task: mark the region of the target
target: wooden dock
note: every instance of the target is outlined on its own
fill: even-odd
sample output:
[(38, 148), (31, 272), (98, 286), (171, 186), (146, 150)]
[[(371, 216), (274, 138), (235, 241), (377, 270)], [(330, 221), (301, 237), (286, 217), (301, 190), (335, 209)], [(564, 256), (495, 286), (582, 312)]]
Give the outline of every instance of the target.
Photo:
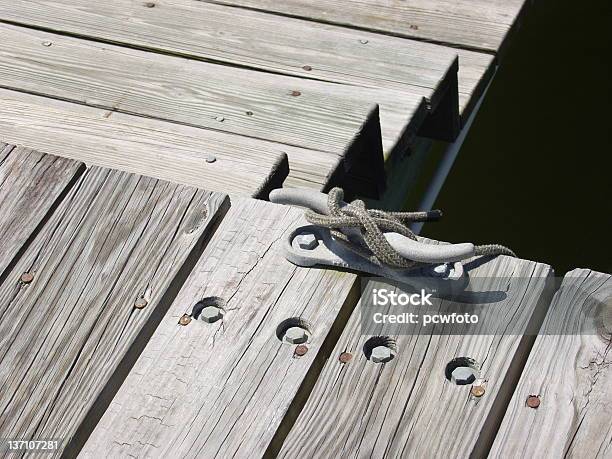
[[(266, 202), (272, 188), (299, 186), (325, 191), (340, 185), (349, 195), (378, 199), (392, 207), (390, 193), (400, 197), (418, 171), (413, 169), (431, 141), (454, 142), (475, 110), (528, 6), (523, 0), (446, 1), (218, 0), (108, 0), (0, 0), (0, 230), (0, 457), (32, 455), (32, 450), (9, 451), (6, 440), (59, 441), (48, 454), (65, 457), (525, 457), (610, 457), (611, 432), (609, 380), (612, 284), (609, 275), (576, 269), (556, 286), (551, 266), (507, 256), (471, 259), (465, 266), (471, 276), (506, 282), (489, 287), (505, 291), (502, 315), (489, 313), (491, 333), (471, 335), (417, 334), (395, 335), (380, 328), (363, 330), (360, 313), (371, 283), (362, 292), (360, 275), (333, 269), (297, 267), (286, 260), (282, 244), (302, 218), (302, 210)], [(446, 376), (447, 365), (459, 357), (476, 363), (478, 379), (458, 386)], [(392, 341), (394, 359), (376, 364), (367, 351), (371, 338)], [(307, 342), (290, 344), (282, 336), (291, 325), (307, 330)], [(221, 316), (203, 321), (202, 309), (213, 303)], [(486, 298), (469, 305), (475, 311), (487, 310)]]
[[(114, 168), (221, 191), (243, 193), (250, 180), (250, 191), (257, 190), (283, 152), (289, 157), (288, 185), (300, 185), (326, 189), (337, 184), (356, 194), (377, 198), (386, 186), (383, 158), (404, 155), (417, 135), (452, 141), (491, 77), (495, 55), (463, 49), (460, 37), (444, 46), (406, 38), (390, 29), (384, 34), (362, 30), (358, 16), (350, 27), (296, 18), (301, 14), (273, 14), (238, 5), (182, 0), (146, 2), (115, 0), (97, 5), (84, 1), (29, 2), (0, 1), (0, 29), (8, 44), (0, 54), (0, 86), (4, 89), (0, 128), (3, 140), (94, 164)], [(408, 30), (440, 26), (421, 17)], [(236, 187), (217, 184), (217, 178), (231, 176), (236, 173)], [(169, 157), (164, 145), (175, 145), (178, 151)], [(496, 41), (502, 41), (505, 27), (498, 27)], [(214, 165), (205, 162), (210, 154), (218, 158)], [(245, 167), (237, 167), (237, 154)], [(495, 14), (507, 15), (507, 7)], [(296, 12), (305, 9), (295, 3)]]

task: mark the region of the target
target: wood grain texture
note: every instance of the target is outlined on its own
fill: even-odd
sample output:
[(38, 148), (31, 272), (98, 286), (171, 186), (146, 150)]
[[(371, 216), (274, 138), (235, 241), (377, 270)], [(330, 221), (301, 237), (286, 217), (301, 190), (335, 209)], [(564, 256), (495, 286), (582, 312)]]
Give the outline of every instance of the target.
[[(371, 323), (362, 329), (360, 318), (361, 305), (357, 306), (324, 368), (300, 414), (286, 438), (279, 437), (272, 451), (280, 450), (280, 457), (312, 457), (324, 451), (326, 457), (481, 457), (480, 445), (494, 433), (489, 430), (490, 419), (498, 415), (504, 399), (510, 398), (510, 391), (528, 351), (527, 342), (523, 337), (504, 333), (511, 323), (517, 330), (523, 330), (548, 303), (550, 296), (544, 287), (552, 273), (548, 266), (506, 257), (499, 257), (482, 264), (483, 259), (468, 263), (471, 277), (481, 278), (479, 291), (505, 292), (491, 313), (486, 311), (492, 303), (475, 303), (471, 309), (479, 314), (479, 324), (489, 323), (480, 334), (458, 335), (433, 334), (415, 325), (412, 333), (396, 336), (397, 356), (387, 364), (378, 364), (366, 359), (363, 346), (371, 336), (387, 335), (385, 326)], [(445, 366), (456, 357), (471, 357), (480, 364), (479, 382), (486, 387), (486, 394), (479, 399), (470, 396), (470, 386), (454, 385), (445, 378)], [(456, 302), (436, 299), (433, 304), (440, 304), (444, 311), (464, 310)], [(353, 357), (349, 363), (340, 363), (339, 355), (348, 351)], [(371, 283), (364, 293), (369, 295), (377, 283)]]
[(496, 52), (501, 46), (506, 35), (516, 19), (525, 0), (414, 0), (406, 1), (384, 0), (291, 0), (280, 2), (273, 0), (209, 0), (213, 3), (251, 8), (263, 11), (269, 11), (285, 15), (387, 33), (410, 38), (416, 38), (465, 48)]
[(169, 52), (190, 57), (251, 67), (302, 77), (377, 88), (383, 87), (402, 90), (409, 86), (425, 89), (435, 88), (457, 54), (454, 50), (439, 46), (321, 24), (195, 1), (171, 0), (157, 0), (154, 8), (148, 8), (145, 3), (123, 0), (110, 0), (96, 5), (85, 0), (0, 0), (0, 19), (6, 21), (97, 38), (102, 40)]
[[(171, 300), (168, 293), (180, 286), (181, 270), (188, 259), (197, 258), (212, 226), (226, 201), (226, 196), (107, 169), (90, 168), (81, 178), (0, 286), (0, 426), (0, 436), (4, 438), (28, 439), (57, 438), (69, 443), (107, 384), (112, 386), (117, 371), (153, 316), (163, 314)], [(27, 270), (35, 279), (27, 285), (20, 282), (20, 275)], [(137, 309), (134, 302), (141, 297), (147, 301), (146, 308)]]
[[(205, 186), (213, 191), (252, 195), (268, 178), (280, 155), (287, 153), (302, 159), (297, 161), (300, 173), (312, 182), (320, 181), (322, 170), (333, 169), (333, 161), (339, 160), (305, 150), (230, 134), (164, 122), (7, 90), (0, 89), (0, 134), (5, 141), (89, 163), (154, 177), (194, 186)], [(216, 162), (208, 163), (205, 159), (211, 154), (216, 157)]]
[[(610, 353), (612, 330), (612, 276), (585, 269), (577, 269), (567, 274), (554, 298), (542, 328), (542, 334), (538, 336), (492, 448), (490, 457), (533, 457), (544, 458), (572, 457), (612, 458), (612, 358)], [(528, 407), (526, 401), (530, 395), (540, 396), (540, 406), (536, 409)]]
[(22, 147), (17, 147), (0, 142), (0, 235), (0, 279), (12, 262), (56, 206), (75, 180), (84, 170), (84, 164), (71, 160), (44, 154)]
[[(423, 97), (418, 94), (379, 92), (367, 90), (365, 94), (358, 88), (312, 80), (308, 80), (214, 64), (119, 47), (7, 25), (0, 25), (0, 33), (11, 45), (0, 50), (0, 84), (5, 87), (77, 102), (114, 111), (141, 115), (285, 144), (328, 152), (337, 157), (353, 154), (352, 149), (359, 148), (359, 136), (372, 137), (369, 150), (372, 158), (382, 155), (379, 120), (373, 116), (377, 102), (392, 101), (391, 108), (403, 109), (407, 120)], [(399, 136), (404, 127), (400, 125), (395, 135)]]
[[(297, 268), (284, 258), (282, 246), (293, 225), (302, 221), (301, 210), (259, 201), (241, 200), (234, 203), (179, 295), (81, 452), (80, 457), (123, 456), (154, 457), (258, 457), (263, 454), (308, 373), (316, 364), (321, 347), (356, 280), (356, 275), (321, 269)], [(294, 355), (295, 345), (281, 342), (275, 334), (281, 321), (292, 317), (300, 317), (309, 322), (312, 333), (307, 352), (302, 358)], [(206, 297), (218, 296), (227, 302), (223, 321), (210, 324), (194, 318), (186, 327), (177, 324), (183, 314), (191, 314), (194, 304)]]
[(465, 122), (473, 110), (475, 105), (483, 94), (488, 84), (492, 81), (496, 68), (496, 58), (489, 54), (464, 50), (457, 50), (459, 63), (458, 77), (459, 101), (459, 111), (463, 122)]
[[(0, 5), (0, 20), (43, 28), (114, 43), (196, 59), (313, 79), (364, 87), (397, 91), (428, 98), (434, 110), (451, 80), (447, 80), (447, 70), (454, 65), (457, 51), (446, 47), (283, 17), (195, 1), (160, 0), (150, 9), (145, 3), (117, 0), (94, 4), (85, 0), (15, 1), (1, 0)], [(391, 129), (384, 120), (385, 102), (383, 93), (381, 100), (375, 100), (383, 109), (383, 137), (393, 140), (394, 134), (385, 134), (385, 129)], [(404, 115), (411, 107), (402, 107)], [(396, 99), (391, 95), (387, 98), (392, 102)], [(366, 101), (370, 98), (358, 96)]]

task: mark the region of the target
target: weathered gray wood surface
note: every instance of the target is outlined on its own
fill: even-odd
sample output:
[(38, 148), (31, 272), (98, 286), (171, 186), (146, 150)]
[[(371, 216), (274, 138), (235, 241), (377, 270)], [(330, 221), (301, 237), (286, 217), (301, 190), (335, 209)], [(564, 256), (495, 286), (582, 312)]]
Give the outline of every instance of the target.
[[(302, 153), (302, 149), (215, 131), (207, 130), (139, 117), (18, 92), (0, 89), (0, 135), (5, 141), (97, 165), (114, 168), (217, 191), (251, 195), (274, 174), (273, 181), (280, 185), (287, 174), (281, 170), (272, 172), (282, 154), (299, 152), (296, 156), (304, 160), (297, 164), (298, 176), (315, 183), (321, 175), (321, 168), (333, 169), (332, 160), (319, 152)], [(217, 160), (212, 163), (205, 161), (211, 153)]]
[(391, 136), (397, 139), (412, 117), (422, 98), (419, 94), (357, 88), (314, 80), (308, 80), (214, 64), (109, 45), (8, 25), (0, 25), (0, 34), (11, 45), (0, 50), (0, 84), (5, 87), (77, 102), (110, 110), (141, 115), (311, 149), (329, 152), (333, 158), (363, 155), (362, 161), (374, 164), (382, 158), (381, 132), (375, 107), (378, 101), (393, 111), (388, 116), (400, 118), (398, 126), (389, 126)]
[(495, 52), (500, 48), (507, 33), (516, 19), (525, 0), (414, 0), (406, 1), (384, 0), (353, 1), (339, 0), (288, 0), (280, 2), (275, 0), (209, 0), (213, 3), (253, 8), (262, 11), (271, 11), (294, 17), (301, 17), (322, 22), (338, 24), (414, 38), (461, 47)]
[[(487, 314), (493, 303), (475, 303), (472, 310), (480, 314), (480, 323), (490, 323), (482, 332), (487, 334), (455, 335), (433, 334), (415, 326), (412, 334), (396, 336), (397, 356), (388, 363), (380, 364), (368, 360), (364, 353), (364, 344), (372, 335), (388, 335), (382, 325), (370, 326), (362, 331), (360, 319), (361, 303), (357, 306), (325, 366), (299, 416), (286, 438), (278, 437), (271, 451), (280, 449), (280, 457), (310, 457), (323, 454), (327, 457), (463, 457), (487, 455), (483, 450), (494, 434), (494, 420), (502, 413), (529, 349), (529, 339), (505, 333), (507, 329), (522, 330), (544, 310), (550, 299), (550, 293), (544, 287), (551, 275), (549, 266), (507, 257), (499, 257), (478, 266), (483, 260), (477, 260), (471, 265), (470, 276), (481, 278), (479, 291), (505, 292), (505, 297)], [(479, 398), (470, 395), (471, 385), (457, 386), (445, 379), (445, 366), (456, 357), (471, 357), (481, 365), (478, 383), (485, 387), (485, 394)], [(444, 311), (451, 312), (460, 308), (457, 303), (445, 301), (440, 304)], [(352, 353), (352, 359), (347, 363), (339, 362), (339, 355), (344, 352)]]
[[(556, 294), (542, 328), (542, 334), (538, 336), (494, 443), (490, 457), (530, 457), (547, 458), (570, 457), (612, 458), (612, 358), (610, 354), (612, 330), (612, 276), (588, 270), (580, 269), (572, 271), (566, 275), (559, 290)], [(527, 398), (531, 395), (539, 396), (540, 404), (536, 409), (527, 406)]]
[[(218, 194), (107, 169), (90, 168), (79, 180), (0, 286), (0, 437), (22, 439), (56, 438), (70, 441), (90, 410), (118, 381), (127, 361), (137, 353), (134, 343), (152, 331), (148, 329), (165, 310), (203, 248), (205, 240), (227, 201), (225, 195)], [(28, 284), (20, 283), (22, 272), (30, 272), (34, 279)], [(138, 299), (147, 300), (144, 309), (134, 307)]]
[(116, 43), (126, 43), (138, 47), (175, 53), (188, 57), (263, 69), (302, 77), (377, 88), (382, 87), (402, 90), (409, 86), (425, 89), (436, 88), (456, 54), (455, 50), (429, 44), (299, 20), (194, 1), (172, 0), (157, 0), (154, 7), (147, 7), (146, 2), (135, 2), (128, 0), (111, 0), (97, 4), (82, 0), (52, 0), (48, 1), (0, 0), (0, 20), (92, 37)]
[[(83, 449), (81, 457), (122, 456), (155, 457), (258, 457), (263, 454), (309, 371), (316, 371), (322, 346), (345, 301), (350, 302), (356, 275), (331, 270), (298, 268), (284, 258), (282, 247), (291, 227), (301, 219), (301, 210), (254, 200), (241, 200), (234, 203), (186, 283)], [(292, 317), (300, 317), (309, 322), (312, 334), (307, 353), (300, 357), (293, 355), (297, 346), (281, 342), (275, 333), (281, 322)], [(177, 323), (184, 314), (190, 314), (197, 301), (216, 295), (226, 301), (226, 313), (222, 322), (206, 323), (195, 318), (185, 327)]]
[(463, 122), (471, 114), (476, 104), (483, 94), (487, 86), (491, 81), (495, 72), (496, 60), (491, 54), (462, 50), (457, 50), (459, 61), (458, 79), (459, 91), (459, 110)]
[(42, 154), (27, 148), (17, 147), (0, 142), (0, 280), (9, 266), (46, 219), (76, 178), (84, 171), (84, 165), (78, 162), (54, 156)]
[[(313, 79), (373, 88), (403, 91), (428, 98), (434, 110), (448, 88), (454, 91), (452, 75), (447, 72), (453, 65), (457, 50), (437, 45), (337, 27), (207, 3), (166, 0), (142, 3), (125, 0), (113, 0), (96, 5), (83, 0), (56, 0), (43, 2), (0, 1), (0, 20), (83, 36), (105, 41), (198, 59)], [(481, 89), (477, 82), (470, 78), (460, 82), (466, 94), (475, 93)], [(385, 135), (386, 122), (383, 115), (383, 137), (393, 140), (394, 135)], [(147, 3), (154, 3), (155, 7), (146, 7)]]

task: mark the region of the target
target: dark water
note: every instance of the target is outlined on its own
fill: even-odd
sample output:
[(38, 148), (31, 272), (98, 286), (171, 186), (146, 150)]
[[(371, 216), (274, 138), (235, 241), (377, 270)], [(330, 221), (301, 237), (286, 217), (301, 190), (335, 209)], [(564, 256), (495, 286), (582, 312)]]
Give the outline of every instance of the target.
[(577, 266), (612, 273), (612, 208), (611, 204), (612, 162), (612, 64), (612, 2), (599, 0), (580, 2), (536, 0), (508, 51), (436, 204), (446, 214), (441, 222), (424, 225), (422, 235), (449, 241), (497, 242), (509, 245), (520, 257), (552, 264), (558, 276)]

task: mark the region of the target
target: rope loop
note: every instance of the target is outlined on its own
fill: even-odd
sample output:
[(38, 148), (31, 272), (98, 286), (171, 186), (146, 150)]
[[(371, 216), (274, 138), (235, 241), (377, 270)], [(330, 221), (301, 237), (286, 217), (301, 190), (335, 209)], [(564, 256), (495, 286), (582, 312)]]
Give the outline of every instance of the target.
[[(306, 210), (305, 215), (306, 220), (311, 224), (329, 229), (333, 237), (345, 246), (379, 266), (384, 264), (396, 268), (409, 268), (417, 265), (415, 261), (404, 258), (390, 245), (384, 236), (384, 232), (394, 232), (416, 241), (418, 236), (408, 227), (408, 223), (438, 220), (442, 214), (439, 210), (424, 212), (390, 212), (374, 209), (367, 209), (365, 203), (361, 200), (355, 200), (342, 207), (344, 193), (342, 189), (337, 187), (329, 190), (327, 203), (329, 211), (328, 215), (320, 214), (312, 210)], [(501, 254), (515, 256), (511, 250), (501, 245), (476, 246), (476, 255), (497, 255)], [(341, 231), (342, 228), (359, 230), (362, 240), (351, 239), (346, 233)]]

